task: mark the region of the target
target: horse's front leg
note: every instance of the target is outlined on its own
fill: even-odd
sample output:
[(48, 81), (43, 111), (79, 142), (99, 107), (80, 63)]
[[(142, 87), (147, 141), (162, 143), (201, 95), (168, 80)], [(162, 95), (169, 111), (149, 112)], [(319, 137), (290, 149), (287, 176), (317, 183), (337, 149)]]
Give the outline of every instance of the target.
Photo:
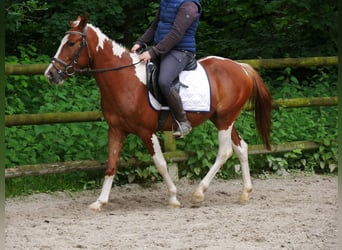
[(176, 196), (177, 194), (177, 189), (170, 176), (168, 172), (167, 165), (167, 163), (163, 155), (158, 138), (154, 133), (151, 138), (146, 140), (145, 143), (147, 147), (148, 147), (152, 156), (152, 158), (159, 172), (162, 176), (167, 186), (169, 194), (169, 206), (174, 207), (180, 207), (180, 204), (181, 205)]
[(107, 204), (108, 202), (113, 180), (117, 172), (118, 167), (118, 163), (122, 147), (124, 139), (125, 139), (126, 135), (120, 131), (110, 127), (108, 133), (108, 156), (107, 167), (106, 171), (103, 185), (101, 193), (98, 199), (88, 207), (95, 211), (100, 211), (103, 205)]

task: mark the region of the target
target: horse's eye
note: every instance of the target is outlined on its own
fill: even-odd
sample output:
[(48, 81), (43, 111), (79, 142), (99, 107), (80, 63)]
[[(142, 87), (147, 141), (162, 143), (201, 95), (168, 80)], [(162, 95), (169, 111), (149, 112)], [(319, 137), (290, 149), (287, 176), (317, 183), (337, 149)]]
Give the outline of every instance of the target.
[(70, 41), (69, 43), (68, 41), (68, 46), (71, 47), (73, 47), (75, 44), (75, 42)]

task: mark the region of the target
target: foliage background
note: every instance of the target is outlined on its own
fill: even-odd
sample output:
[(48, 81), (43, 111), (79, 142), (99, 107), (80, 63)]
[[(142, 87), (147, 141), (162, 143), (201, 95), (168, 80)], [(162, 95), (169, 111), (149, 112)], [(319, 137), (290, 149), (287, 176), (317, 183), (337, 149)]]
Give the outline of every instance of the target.
[[(302, 1), (286, 0), (270, 1), (202, 0), (203, 13), (197, 34), (198, 56), (216, 55), (237, 59), (323, 56), (333, 56), (337, 54), (337, 1), (307, 0)], [(159, 1), (131, 0), (92, 1), (88, 0), (62, 1), (42, 1), (38, 0), (16, 1), (5, 0), (6, 40), (5, 49), (6, 63), (47, 63), (54, 54), (71, 21), (84, 12), (88, 13), (90, 21), (110, 37), (128, 47), (142, 34), (151, 22), (158, 7)], [(286, 109), (273, 110), (272, 143), (281, 143), (297, 140), (312, 140), (324, 143), (317, 152), (305, 152), (297, 151), (279, 155), (255, 156), (250, 158), (252, 174), (261, 174), (282, 169), (289, 171), (300, 170), (320, 172), (330, 171), (337, 162), (337, 107), (323, 107), (319, 108)], [(6, 168), (18, 165), (88, 159), (106, 160), (107, 127), (104, 122), (13, 127), (5, 129), (6, 151)], [(41, 74), (34, 76), (7, 76), (5, 110), (6, 115), (12, 114), (100, 110), (99, 95), (94, 79), (85, 76), (69, 79), (64, 86), (50, 86)], [(259, 70), (275, 99), (320, 96), (337, 96), (337, 67), (306, 68), (305, 69)], [(21, 178), (6, 181), (6, 195), (12, 195), (41, 191), (87, 188), (99, 186), (104, 171), (96, 172)], [(186, 165), (181, 166), (179, 175), (194, 178), (202, 177), (214, 160), (217, 150), (217, 134), (210, 123), (205, 123), (184, 140), (178, 142), (177, 149), (197, 152)], [(135, 181), (151, 181), (160, 178), (154, 167), (146, 165), (131, 169), (122, 169), (116, 179), (117, 183), (126, 183), (130, 176), (135, 176)], [(250, 144), (260, 144), (253, 122), (253, 113), (243, 112), (236, 124), (244, 139)], [(146, 161), (148, 157), (140, 139), (130, 136), (125, 142), (122, 159), (133, 157)], [(219, 175), (222, 179), (238, 176), (233, 166), (238, 163), (234, 157), (223, 168)]]

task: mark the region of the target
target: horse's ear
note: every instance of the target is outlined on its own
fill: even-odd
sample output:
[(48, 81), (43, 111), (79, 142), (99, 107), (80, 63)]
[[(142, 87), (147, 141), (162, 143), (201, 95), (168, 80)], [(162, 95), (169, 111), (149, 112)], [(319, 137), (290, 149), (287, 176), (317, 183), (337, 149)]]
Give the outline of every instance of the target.
[(82, 29), (87, 25), (88, 19), (87, 15), (88, 14), (84, 13), (83, 14), (80, 18), (79, 16), (80, 20), (78, 27)]

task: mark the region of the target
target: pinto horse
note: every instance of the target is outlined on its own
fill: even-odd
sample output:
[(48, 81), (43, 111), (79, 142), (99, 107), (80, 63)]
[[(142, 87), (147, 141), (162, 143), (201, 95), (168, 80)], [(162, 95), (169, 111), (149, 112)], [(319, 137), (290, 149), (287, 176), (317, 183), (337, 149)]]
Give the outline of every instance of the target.
[[(103, 186), (99, 198), (89, 206), (92, 210), (100, 211), (102, 206), (108, 202), (113, 180), (117, 172), (120, 154), (124, 140), (129, 133), (137, 134), (142, 139), (158, 170), (166, 183), (169, 194), (169, 206), (179, 207), (180, 203), (176, 197), (177, 189), (170, 177), (157, 135), (157, 124), (159, 112), (152, 108), (147, 97), (148, 93), (146, 85), (146, 64), (139, 61), (139, 56), (110, 39), (96, 27), (88, 23), (88, 17), (84, 14), (71, 23), (71, 28), (66, 33), (55, 56), (46, 70), (45, 75), (50, 83), (62, 84), (64, 79), (77, 73), (92, 72), (100, 89), (102, 111), (105, 119), (109, 126), (108, 135), (108, 158)], [(239, 135), (234, 126), (235, 121), (246, 103), (250, 100), (255, 111), (255, 120), (258, 132), (266, 148), (270, 150), (271, 106), (271, 96), (258, 73), (250, 65), (223, 58), (211, 56), (198, 60), (205, 70), (211, 85), (211, 103), (210, 112), (187, 112), (187, 117), (194, 128), (209, 119), (218, 129), (219, 150), (215, 162), (193, 193), (193, 200), (199, 202), (204, 200), (204, 194), (215, 175), (234, 151), (240, 160), (242, 170), (243, 188), (239, 199), (247, 201), (252, 188), (248, 160), (248, 147), (246, 143)], [(164, 130), (172, 130), (174, 121), (170, 115), (164, 124)]]

